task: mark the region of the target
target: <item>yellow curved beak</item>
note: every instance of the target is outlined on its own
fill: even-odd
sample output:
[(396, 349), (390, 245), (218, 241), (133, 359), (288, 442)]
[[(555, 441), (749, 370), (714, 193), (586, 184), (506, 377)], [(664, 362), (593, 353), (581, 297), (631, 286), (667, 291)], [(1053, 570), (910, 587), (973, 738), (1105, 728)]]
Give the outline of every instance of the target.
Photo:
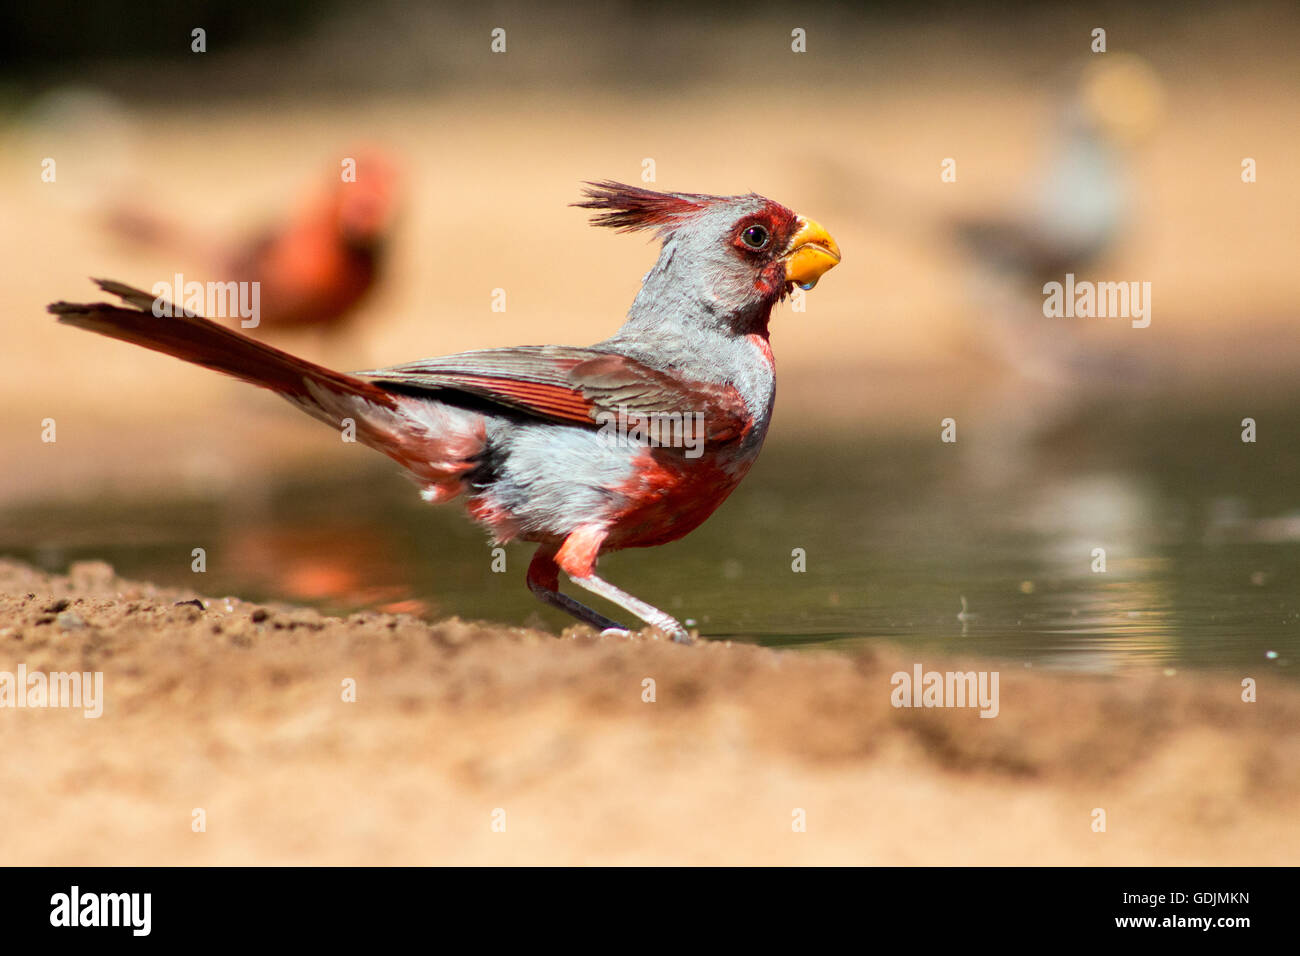
[(782, 258), (786, 268), (786, 280), (806, 289), (811, 289), (822, 275), (841, 261), (840, 251), (837, 244), (821, 225), (810, 219), (797, 217), (797, 230), (792, 237)]

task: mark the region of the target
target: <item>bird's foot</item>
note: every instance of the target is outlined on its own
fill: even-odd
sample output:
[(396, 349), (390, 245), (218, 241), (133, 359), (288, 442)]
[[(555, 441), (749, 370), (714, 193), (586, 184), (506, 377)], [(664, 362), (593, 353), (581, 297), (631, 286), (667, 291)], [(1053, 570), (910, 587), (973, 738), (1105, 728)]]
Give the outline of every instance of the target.
[(616, 604), (636, 616), (656, 630), (676, 643), (688, 644), (695, 643), (690, 633), (683, 625), (670, 615), (622, 590), (593, 574), (580, 577), (570, 575), (571, 580), (580, 586)]
[[(677, 630), (654, 627), (655, 631), (676, 643), (691, 645), (695, 643), (695, 639), (690, 632), (683, 629)], [(600, 631), (600, 638), (620, 638), (631, 639), (637, 633), (622, 627), (609, 627)]]
[(673, 642), (687, 645), (691, 645), (695, 643), (695, 639), (692, 634), (684, 629), (673, 632), (670, 636)]

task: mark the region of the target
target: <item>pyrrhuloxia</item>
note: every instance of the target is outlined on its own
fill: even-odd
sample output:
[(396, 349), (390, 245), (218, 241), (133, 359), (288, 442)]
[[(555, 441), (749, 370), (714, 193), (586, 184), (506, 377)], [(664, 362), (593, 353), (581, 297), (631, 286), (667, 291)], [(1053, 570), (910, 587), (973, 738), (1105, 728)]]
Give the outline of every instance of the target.
[(744, 478), (764, 442), (773, 405), (775, 376), (767, 328), (773, 307), (796, 284), (809, 288), (841, 259), (836, 244), (821, 226), (764, 197), (663, 193), (607, 182), (590, 185), (580, 206), (598, 211), (593, 222), (623, 231), (651, 230), (662, 239), (662, 250), (618, 332), (587, 348), (547, 345), (481, 350), (351, 374), (331, 371), (197, 316), (155, 317), (153, 296), (115, 282), (96, 280), (126, 305), (57, 303), (48, 307), (62, 322), (150, 348), (265, 386), (335, 428), (351, 418), (358, 439), (394, 458), (412, 473), (431, 502), (467, 495), (469, 513), (499, 540), (537, 541), (526, 583), (539, 598), (601, 629), (621, 626), (559, 591), (558, 572), (681, 642), (690, 636), (674, 618), (596, 576), (596, 561), (603, 552), (673, 542), (701, 524)]

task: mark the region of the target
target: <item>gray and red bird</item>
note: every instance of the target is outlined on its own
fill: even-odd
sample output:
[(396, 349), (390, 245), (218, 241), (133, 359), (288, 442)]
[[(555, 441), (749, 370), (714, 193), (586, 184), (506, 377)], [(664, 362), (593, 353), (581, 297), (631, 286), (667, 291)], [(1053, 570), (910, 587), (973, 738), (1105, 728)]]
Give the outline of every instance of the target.
[[(438, 503), (465, 494), (469, 512), (499, 542), (517, 539), (539, 543), (526, 575), (529, 588), (541, 599), (602, 630), (623, 627), (559, 591), (559, 573), (681, 642), (690, 636), (677, 620), (595, 575), (596, 563), (603, 552), (669, 543), (697, 528), (734, 490), (756, 459), (766, 435), (773, 406), (775, 378), (768, 328), (773, 308), (796, 285), (809, 288), (841, 259), (837, 245), (820, 225), (765, 197), (661, 193), (611, 182), (590, 184), (579, 206), (596, 211), (593, 222), (622, 231), (652, 231), (663, 246), (618, 332), (589, 348), (549, 345), (486, 349), (349, 374), (329, 370), (197, 316), (155, 317), (153, 296), (118, 283), (96, 280), (126, 305), (55, 303), (48, 308), (61, 322), (160, 351), (272, 390), (319, 420), (339, 428), (346, 418), (355, 422), (357, 439), (397, 460), (414, 476), (427, 500)], [(649, 421), (700, 422), (703, 441), (677, 444), (648, 439), (635, 425)]]

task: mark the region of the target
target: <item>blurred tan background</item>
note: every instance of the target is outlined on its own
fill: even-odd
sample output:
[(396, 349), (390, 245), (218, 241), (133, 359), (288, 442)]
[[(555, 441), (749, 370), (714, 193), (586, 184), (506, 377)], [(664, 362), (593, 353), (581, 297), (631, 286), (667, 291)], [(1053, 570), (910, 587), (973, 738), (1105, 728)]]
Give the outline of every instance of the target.
[[(757, 190), (823, 222), (845, 250), (844, 263), (808, 296), (806, 314), (781, 308), (772, 329), (782, 387), (773, 439), (830, 423), (891, 430), (936, 421), (953, 400), (1006, 373), (978, 347), (982, 317), (970, 293), (971, 256), (950, 235), (951, 220), (1011, 210), (1043, 167), (1064, 96), (1089, 59), (1136, 53), (1162, 84), (1163, 110), (1146, 137), (1123, 154), (1133, 188), (1125, 223), (1089, 278), (1152, 282), (1153, 324), (1137, 331), (1123, 321), (1072, 318), (1068, 335), (1103, 339), (1161, 365), (1166, 386), (1199, 395), (1216, 382), (1289, 385), (1300, 357), (1296, 224), (1300, 184), (1291, 173), (1300, 137), (1293, 53), (1300, 15), (1292, 4), (1073, 11), (1008, 6), (995, 15), (821, 6), (812, 12), (738, 5), (707, 16), (684, 4), (654, 12), (618, 5), (553, 15), (501, 4), (459, 14), (379, 4), (363, 12), (273, 4), (259, 21), (212, 22), (204, 54), (189, 53), (189, 29), (203, 14), (171, 11), (131, 39), (117, 20), (99, 23), (100, 46), (43, 57), (11, 30), (0, 168), (5, 349), (0, 357), (0, 440), (8, 494), (85, 490), (85, 482), (196, 481), (251, 466), (261, 437), (281, 442), (276, 458), (333, 445), (333, 438), (236, 384), (155, 355), (59, 327), (42, 311), (49, 300), (101, 298), (86, 276), (108, 276), (147, 288), (174, 275), (205, 279), (211, 270), (182, 246), (141, 249), (104, 228), (104, 209), (117, 204), (158, 210), (212, 236), (244, 236), (300, 209), (358, 145), (381, 145), (403, 168), (403, 203), (381, 280), (342, 334), (271, 336), (279, 345), (351, 369), (489, 345), (597, 341), (616, 328), (655, 252), (645, 240), (592, 229), (572, 203), (583, 179), (640, 180), (643, 159), (654, 159), (657, 188), (724, 193)], [(33, 444), (43, 417), (103, 448), (98, 476)], [(1259, 182), (1242, 184), (1241, 159), (1256, 158)], [(198, 420), (213, 422), (200, 443), (180, 437)], [(1092, 29), (1107, 29), (1107, 54), (1090, 53)], [(57, 159), (57, 183), (41, 182), (42, 158)], [(791, 52), (792, 28), (806, 29), (807, 53)], [(507, 52), (491, 53), (491, 31), (506, 28)], [(507, 290), (507, 312), (491, 312), (492, 289)], [(957, 181), (940, 181), (943, 158), (956, 159)]]

